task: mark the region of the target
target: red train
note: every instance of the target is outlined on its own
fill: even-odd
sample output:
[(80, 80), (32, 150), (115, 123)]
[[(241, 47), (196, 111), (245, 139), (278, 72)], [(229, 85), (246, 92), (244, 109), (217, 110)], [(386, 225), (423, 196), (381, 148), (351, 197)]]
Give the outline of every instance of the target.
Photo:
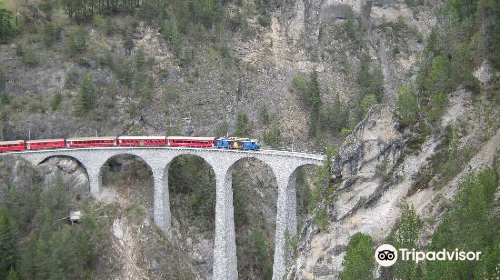
[(213, 137), (207, 137), (163, 136), (120, 136), (118, 137), (91, 137), (79, 138), (57, 139), (33, 140), (27, 141), (21, 140), (0, 142), (0, 153), (16, 151), (49, 149), (70, 148), (106, 147), (122, 146), (129, 147), (167, 146), (176, 147), (215, 148), (217, 139)]

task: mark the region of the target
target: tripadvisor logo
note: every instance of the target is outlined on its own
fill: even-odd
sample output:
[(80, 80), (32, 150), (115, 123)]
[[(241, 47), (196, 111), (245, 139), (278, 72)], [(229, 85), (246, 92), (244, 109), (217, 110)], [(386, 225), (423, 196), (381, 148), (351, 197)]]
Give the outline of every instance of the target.
[(398, 252), (393, 246), (388, 244), (385, 244), (378, 247), (375, 252), (375, 258), (379, 265), (386, 267), (391, 266), (398, 260), (398, 254), (402, 261), (413, 261), (417, 263), (424, 260), (429, 261), (442, 261), (446, 260), (463, 261), (467, 260), (472, 261), (478, 261), (480, 256), (481, 252), (469, 252), (459, 251), (459, 249), (455, 249), (454, 251), (449, 251), (445, 249), (437, 252), (429, 251), (431, 252), (425, 252), (417, 251), (414, 249), (408, 250), (410, 249), (400, 248)]

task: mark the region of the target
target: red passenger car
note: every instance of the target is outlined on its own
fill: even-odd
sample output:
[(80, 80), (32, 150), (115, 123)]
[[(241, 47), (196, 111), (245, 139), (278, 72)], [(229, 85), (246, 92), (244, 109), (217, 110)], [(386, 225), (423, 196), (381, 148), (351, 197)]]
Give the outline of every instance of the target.
[(197, 137), (175, 136), (170, 136), (168, 137), (167, 138), (167, 144), (168, 146), (177, 147), (191, 147), (206, 148), (210, 148), (215, 146), (216, 138), (212, 137)]
[(167, 142), (166, 137), (164, 136), (121, 136), (117, 138), (117, 145), (120, 146), (166, 146)]
[(26, 141), (26, 148), (30, 150), (49, 149), (64, 148), (66, 147), (66, 143), (64, 139), (47, 139), (43, 140), (34, 140)]
[(13, 151), (21, 151), (26, 150), (25, 140), (17, 140), (15, 141), (6, 141), (0, 142), (0, 153), (8, 152)]
[(66, 140), (68, 147), (74, 148), (95, 147), (112, 147), (116, 145), (116, 137), (86, 137), (84, 138), (71, 138)]

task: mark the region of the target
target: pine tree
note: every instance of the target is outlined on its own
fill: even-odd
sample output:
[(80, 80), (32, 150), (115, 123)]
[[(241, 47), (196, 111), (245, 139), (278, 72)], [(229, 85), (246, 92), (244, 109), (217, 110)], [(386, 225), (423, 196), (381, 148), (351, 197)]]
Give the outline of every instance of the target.
[(373, 244), (370, 236), (358, 232), (351, 237), (348, 243), (345, 257), (342, 263), (344, 268), (340, 275), (339, 274), (341, 280), (373, 280), (373, 273), (375, 269), (375, 260)]
[(20, 280), (20, 276), (19, 275), (12, 266), (9, 271), (8, 275), (6, 279), (9, 280)]
[(238, 137), (249, 137), (250, 134), (249, 119), (247, 114), (243, 112), (239, 113), (238, 113), (237, 117), (236, 128), (234, 135)]
[(4, 44), (8, 43), (14, 34), (14, 28), (12, 24), (13, 19), (13, 15), (12, 12), (5, 9), (0, 9), (0, 44)]
[(309, 134), (313, 137), (316, 137), (319, 130), (320, 120), (320, 110), (322, 102), (321, 97), (317, 71), (314, 69), (310, 76), (310, 80), (308, 86), (308, 91), (312, 101), (311, 103), (310, 122)]
[(95, 101), (95, 91), (94, 87), (91, 82), (90, 78), (87, 76), (82, 82), (80, 88), (80, 90), (77, 96), (76, 100), (77, 102), (76, 107), (76, 111), (78, 115), (86, 115), (88, 111), (92, 109), (94, 105)]
[(5, 203), (0, 209), (0, 279), (4, 279), (7, 277), (9, 269), (15, 265), (16, 261), (15, 257), (16, 247), (17, 243), (12, 233), (12, 229), (9, 214)]
[(403, 126), (406, 126), (414, 124), (418, 121), (419, 112), (418, 103), (417, 97), (413, 90), (405, 86), (401, 86), (398, 97), (395, 110), (395, 114), (399, 121)]
[[(386, 243), (392, 245), (397, 249), (401, 248), (418, 249), (418, 238), (423, 223), (416, 213), (414, 207), (403, 203), (401, 210), (401, 217), (396, 227)], [(390, 271), (390, 279), (396, 278), (410, 280), (416, 280), (420, 279), (421, 269), (418, 265), (412, 262), (396, 262), (393, 266), (388, 269), (383, 269)]]

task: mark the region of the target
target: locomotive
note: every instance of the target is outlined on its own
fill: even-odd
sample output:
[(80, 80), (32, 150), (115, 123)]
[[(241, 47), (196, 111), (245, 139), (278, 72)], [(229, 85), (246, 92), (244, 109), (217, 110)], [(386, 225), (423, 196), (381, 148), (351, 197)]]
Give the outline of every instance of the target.
[(88, 137), (78, 138), (56, 139), (31, 140), (27, 141), (21, 140), (0, 142), (0, 153), (19, 151), (70, 148), (112, 147), (179, 147), (202, 148), (234, 149), (241, 150), (251, 150), (255, 151), (260, 149), (260, 145), (256, 139), (230, 137), (226, 138), (204, 137), (168, 136), (108, 136), (106, 137)]

